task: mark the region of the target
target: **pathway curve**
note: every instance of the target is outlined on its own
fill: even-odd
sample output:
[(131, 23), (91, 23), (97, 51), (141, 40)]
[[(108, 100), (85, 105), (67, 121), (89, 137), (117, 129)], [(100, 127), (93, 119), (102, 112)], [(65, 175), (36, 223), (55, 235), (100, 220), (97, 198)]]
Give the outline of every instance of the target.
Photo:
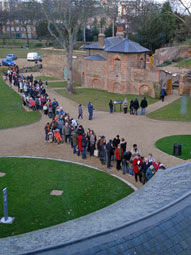
[[(107, 112), (99, 111), (95, 111), (93, 120), (89, 122), (87, 109), (84, 108), (84, 119), (79, 122), (86, 128), (84, 129), (90, 128), (94, 130), (98, 136), (101, 135), (105, 135), (107, 139), (112, 138), (118, 134), (126, 139), (127, 143), (127, 149), (130, 150), (133, 144), (136, 143), (145, 157), (150, 152), (152, 152), (154, 157), (164, 163), (165, 166), (169, 167), (184, 163), (185, 161), (172, 156), (170, 156), (158, 150), (155, 146), (155, 141), (162, 137), (179, 134), (190, 134), (190, 123), (169, 121), (161, 121), (149, 119), (145, 116), (124, 115), (123, 113), (116, 113), (110, 114)], [(0, 140), (1, 144), (0, 149), (0, 156), (36, 156), (70, 160), (78, 162), (81, 162), (98, 167), (107, 171), (105, 166), (101, 165), (100, 161), (94, 157), (88, 157), (85, 161), (76, 155), (73, 155), (71, 148), (66, 144), (48, 144), (44, 142), (44, 127), (47, 121), (49, 121), (48, 117), (43, 115), (40, 121), (31, 125), (8, 129), (0, 131)], [(69, 112), (72, 117), (77, 118), (77, 103), (74, 102), (58, 94), (53, 89), (49, 88), (47, 90), (51, 98), (55, 97), (66, 112)], [(148, 111), (153, 111), (177, 99), (177, 96), (173, 95), (165, 98), (167, 99), (164, 103), (158, 102), (149, 106)], [(121, 171), (116, 171), (114, 167), (108, 171), (124, 178), (132, 183), (137, 187), (140, 187), (140, 184), (134, 182), (134, 178), (127, 175), (123, 176)]]

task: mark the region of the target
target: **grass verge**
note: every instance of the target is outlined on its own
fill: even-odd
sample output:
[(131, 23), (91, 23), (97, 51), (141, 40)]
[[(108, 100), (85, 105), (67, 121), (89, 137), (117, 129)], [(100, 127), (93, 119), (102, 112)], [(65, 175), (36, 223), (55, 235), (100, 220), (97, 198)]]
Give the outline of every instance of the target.
[[(6, 172), (5, 176), (1, 178), (0, 189), (7, 187), (9, 211), (9, 216), (15, 217), (14, 223), (10, 225), (8, 224), (0, 224), (0, 238), (28, 232), (51, 226), (86, 215), (92, 212), (100, 209), (111, 204), (133, 192), (131, 188), (120, 180), (109, 175), (104, 172), (98, 171), (87, 167), (69, 163), (65, 163), (52, 160), (35, 159), (5, 158), (0, 158), (0, 172)], [(65, 192), (60, 196), (51, 196), (50, 193), (53, 190), (62, 190)], [(3, 217), (3, 203), (0, 203), (0, 217)]]
[(0, 129), (10, 128), (19, 126), (33, 123), (39, 120), (40, 120), (41, 114), (40, 116), (40, 112), (26, 112), (22, 106), (22, 100), (20, 96), (13, 90), (10, 88), (3, 82), (2, 77), (0, 77), (0, 121)]
[[(66, 88), (67, 84), (67, 82), (65, 81), (62, 81), (58, 82), (48, 82), (48, 87), (55, 88), (62, 88), (62, 87)], [(80, 87), (81, 85), (77, 83), (73, 82), (73, 86), (76, 87)]]
[[(82, 88), (80, 89), (76, 89), (75, 94), (68, 94), (66, 90), (56, 90), (56, 92), (70, 99), (87, 107), (89, 101), (93, 103), (95, 109), (98, 110), (105, 111), (109, 111), (109, 102), (111, 98), (113, 101), (118, 100), (124, 100), (125, 96), (127, 98), (130, 103), (131, 98), (132, 99), (138, 98), (140, 103), (140, 100), (144, 99), (143, 98), (143, 96), (128, 94), (130, 95), (125, 95), (107, 92), (107, 91), (95, 89)], [(155, 102), (159, 100), (147, 96), (148, 104), (154, 103)], [(117, 105), (116, 109), (119, 113), (119, 105)]]
[(189, 59), (184, 61), (183, 61), (176, 65), (176, 67), (180, 67), (191, 68), (191, 59)]
[[(158, 110), (148, 114), (147, 117), (154, 119), (162, 120), (181, 121), (191, 121), (191, 99), (187, 100), (187, 104), (185, 105), (184, 97), (181, 98), (164, 107)], [(185, 114), (180, 112), (184, 110), (185, 110)]]
[(42, 81), (46, 81), (47, 79), (47, 81), (56, 80), (61, 80), (59, 78), (46, 76), (39, 76), (35, 77), (36, 80), (40, 80), (41, 79)]
[(173, 146), (175, 143), (182, 144), (182, 155), (177, 157), (185, 160), (190, 159), (191, 159), (191, 135), (174, 135), (176, 136), (171, 136), (162, 138), (155, 143), (156, 147), (160, 150), (170, 155), (173, 155)]

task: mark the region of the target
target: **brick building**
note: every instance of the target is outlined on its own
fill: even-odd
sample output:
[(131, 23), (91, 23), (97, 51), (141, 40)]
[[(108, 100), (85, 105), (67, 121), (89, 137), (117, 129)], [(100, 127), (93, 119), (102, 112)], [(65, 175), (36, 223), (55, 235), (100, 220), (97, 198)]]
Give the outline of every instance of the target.
[(124, 37), (122, 30), (118, 29), (117, 36), (109, 38), (105, 38), (104, 34), (99, 34), (99, 38), (98, 42), (93, 43), (85, 47), (88, 52), (88, 56), (84, 58), (83, 67), (81, 71), (81, 82), (84, 87), (101, 89), (106, 90), (112, 92), (126, 94), (126, 93), (141, 94), (147, 94), (155, 97), (154, 88), (154, 83), (160, 83), (160, 74), (158, 70), (154, 70), (150, 68), (149, 57), (148, 53), (151, 52), (139, 44), (130, 40), (126, 37)]

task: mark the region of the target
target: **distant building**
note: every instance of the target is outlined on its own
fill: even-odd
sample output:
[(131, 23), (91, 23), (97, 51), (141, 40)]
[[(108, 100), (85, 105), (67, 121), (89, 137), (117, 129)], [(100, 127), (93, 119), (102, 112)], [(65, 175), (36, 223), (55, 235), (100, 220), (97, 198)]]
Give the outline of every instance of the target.
[[(24, 26), (21, 25), (23, 24), (20, 24), (19, 20), (15, 19), (16, 20), (8, 20), (6, 24), (2, 28), (3, 33), (5, 33), (9, 34), (14, 37), (19, 39), (22, 38), (26, 38), (26, 34)], [(9, 11), (11, 7), (11, 4), (14, 4), (14, 6), (18, 3), (22, 1), (23, 0), (13, 0), (15, 1), (7, 0), (0, 0), (0, 10), (5, 10)], [(35, 39), (36, 37), (36, 22), (31, 22), (28, 26), (27, 24), (28, 37), (31, 39)]]

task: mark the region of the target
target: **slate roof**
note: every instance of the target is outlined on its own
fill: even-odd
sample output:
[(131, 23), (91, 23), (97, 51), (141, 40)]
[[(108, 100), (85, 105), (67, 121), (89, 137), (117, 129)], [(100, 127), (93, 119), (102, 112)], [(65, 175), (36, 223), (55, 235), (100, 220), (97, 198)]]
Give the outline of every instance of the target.
[(94, 54), (96, 55), (93, 55), (85, 57), (85, 59), (90, 60), (102, 61), (106, 61), (107, 59), (102, 56), (98, 54)]
[(83, 48), (86, 49), (92, 49), (103, 50), (107, 52), (111, 52), (130, 53), (139, 53), (150, 52), (150, 50), (140, 45), (140, 44), (130, 40), (128, 38), (118, 37), (107, 37), (109, 38), (105, 38), (103, 47), (99, 47), (98, 42), (93, 43), (88, 45)]

